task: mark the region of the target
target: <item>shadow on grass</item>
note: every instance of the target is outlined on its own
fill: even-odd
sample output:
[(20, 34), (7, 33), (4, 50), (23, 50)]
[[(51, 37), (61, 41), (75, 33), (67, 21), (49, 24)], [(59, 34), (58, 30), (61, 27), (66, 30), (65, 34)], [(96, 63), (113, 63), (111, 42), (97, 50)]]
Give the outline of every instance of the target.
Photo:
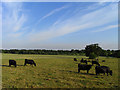
[(59, 70), (65, 72), (74, 73), (86, 75), (95, 75), (97, 74), (89, 73), (85, 73), (79, 72), (79, 73), (74, 71), (66, 70)]
[[(80, 74), (89, 75), (95, 75), (97, 74), (89, 73), (81, 73), (80, 71)], [(78, 72), (77, 71), (77, 73), (78, 73)]]
[[(0, 65), (2, 67), (11, 67), (8, 65)], [(16, 65), (19, 66), (25, 66), (23, 65)], [(13, 66), (13, 65), (12, 64), (12, 66)]]
[(0, 66), (5, 67), (9, 67), (9, 65), (0, 65)]
[(19, 66), (25, 66), (23, 65), (16, 65)]

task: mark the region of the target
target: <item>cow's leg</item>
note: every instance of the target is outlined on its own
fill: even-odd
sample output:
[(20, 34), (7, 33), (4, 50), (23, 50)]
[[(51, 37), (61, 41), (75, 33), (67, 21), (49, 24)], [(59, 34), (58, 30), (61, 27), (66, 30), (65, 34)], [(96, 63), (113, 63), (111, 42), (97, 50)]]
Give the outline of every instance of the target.
[(96, 70), (96, 76), (98, 74)]
[(107, 75), (108, 77), (108, 72)]
[(31, 66), (33, 67), (33, 64), (31, 62), (30, 65)]
[(106, 72), (108, 77), (108, 73), (109, 73), (107, 69)]
[(78, 69), (78, 74), (80, 71), (80, 69)]
[(9, 64), (9, 67), (11, 67), (11, 64)]
[(87, 70), (87, 74), (89, 71), (90, 70)]
[(9, 64), (9, 67), (11, 67), (11, 64)]
[(24, 67), (26, 64), (25, 62)]

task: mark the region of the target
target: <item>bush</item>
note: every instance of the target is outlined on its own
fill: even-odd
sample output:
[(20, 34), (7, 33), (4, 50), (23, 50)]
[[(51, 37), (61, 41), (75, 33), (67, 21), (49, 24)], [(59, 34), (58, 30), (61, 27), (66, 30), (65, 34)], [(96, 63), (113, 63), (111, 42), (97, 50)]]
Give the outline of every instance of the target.
[(98, 56), (93, 52), (91, 54), (90, 52), (89, 59), (94, 59)]

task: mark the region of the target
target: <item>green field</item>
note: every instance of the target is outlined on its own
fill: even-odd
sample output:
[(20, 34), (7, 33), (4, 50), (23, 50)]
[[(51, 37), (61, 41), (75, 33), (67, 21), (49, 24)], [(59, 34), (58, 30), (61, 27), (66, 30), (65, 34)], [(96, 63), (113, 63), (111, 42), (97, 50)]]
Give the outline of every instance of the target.
[[(110, 67), (113, 71), (113, 76), (109, 76), (101, 74), (96, 76), (95, 73), (95, 64), (90, 70), (88, 75), (86, 72), (81, 70), (81, 73), (77, 73), (78, 69), (77, 63), (79, 63), (80, 60), (86, 56), (76, 56), (58, 55), (29, 55), (11, 54), (3, 54), (2, 57), (2, 87), (5, 88), (94, 88), (92, 87), (99, 88), (114, 88), (118, 87), (118, 58), (115, 58), (99, 57), (99, 62), (101, 65), (105, 65)], [(37, 66), (30, 66), (32, 65), (23, 66), (24, 64), (24, 59), (32, 59), (36, 62)], [(16, 60), (18, 66), (15, 68), (14, 66), (10, 67), (8, 67), (9, 63), (9, 59), (13, 59)], [(77, 58), (79, 60), (78, 62), (73, 61), (73, 58)], [(106, 62), (102, 62), (102, 60), (106, 60)], [(91, 64), (90, 61), (89, 64)]]

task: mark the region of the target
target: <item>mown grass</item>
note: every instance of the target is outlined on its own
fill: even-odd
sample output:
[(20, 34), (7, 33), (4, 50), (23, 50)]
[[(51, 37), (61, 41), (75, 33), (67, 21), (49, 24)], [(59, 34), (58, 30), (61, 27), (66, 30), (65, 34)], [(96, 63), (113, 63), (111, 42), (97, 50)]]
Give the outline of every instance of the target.
[[(77, 65), (81, 59), (81, 58), (85, 58), (85, 56), (76, 56), (58, 55), (29, 55), (7, 54), (3, 54), (2, 57), (2, 65), (3, 63), (2, 70), (2, 87), (5, 88), (94, 88), (92, 87), (99, 88), (114, 88), (118, 87), (118, 60), (117, 58), (113, 58), (99, 57), (99, 61), (101, 65), (105, 65), (110, 67), (113, 71), (113, 76), (109, 76), (101, 74), (96, 76), (95, 73), (95, 64), (89, 72), (89, 74), (86, 74), (86, 71), (81, 71), (81, 73), (77, 73), (78, 66)], [(31, 65), (23, 66), (24, 64), (24, 59), (32, 59), (36, 62), (37, 66), (36, 67)], [(9, 59), (13, 59), (17, 61), (18, 66), (15, 68), (14, 66), (10, 67), (8, 67), (9, 63)], [(73, 58), (77, 58), (79, 61), (77, 62), (73, 61)], [(107, 61), (106, 62), (102, 62), (103, 59)], [(91, 64), (90, 61), (89, 64)]]

